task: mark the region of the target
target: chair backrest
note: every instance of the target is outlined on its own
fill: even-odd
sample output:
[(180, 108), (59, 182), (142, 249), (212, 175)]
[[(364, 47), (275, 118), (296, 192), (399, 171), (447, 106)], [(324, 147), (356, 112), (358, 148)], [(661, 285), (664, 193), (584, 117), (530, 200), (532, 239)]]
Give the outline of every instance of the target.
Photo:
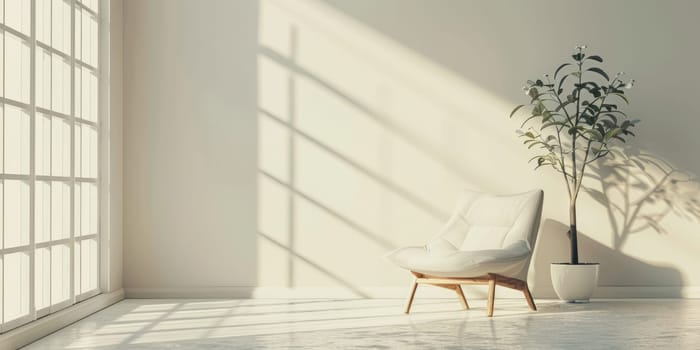
[(494, 249), (500, 249), (522, 240), (526, 242), (532, 252), (539, 227), (542, 209), (543, 197), (543, 191), (538, 189), (524, 193), (512, 195), (495, 195), (465, 190), (462, 195), (453, 214), (436, 238), (441, 238), (447, 241), (459, 250), (466, 251)]

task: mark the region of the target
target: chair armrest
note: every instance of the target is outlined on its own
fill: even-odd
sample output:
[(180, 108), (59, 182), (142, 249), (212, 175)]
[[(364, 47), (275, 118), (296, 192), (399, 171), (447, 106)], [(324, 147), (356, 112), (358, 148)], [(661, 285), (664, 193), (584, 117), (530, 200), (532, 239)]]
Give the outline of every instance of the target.
[(431, 255), (440, 256), (448, 255), (460, 251), (452, 243), (447, 240), (443, 238), (438, 237), (426, 245), (425, 246), (426, 251)]

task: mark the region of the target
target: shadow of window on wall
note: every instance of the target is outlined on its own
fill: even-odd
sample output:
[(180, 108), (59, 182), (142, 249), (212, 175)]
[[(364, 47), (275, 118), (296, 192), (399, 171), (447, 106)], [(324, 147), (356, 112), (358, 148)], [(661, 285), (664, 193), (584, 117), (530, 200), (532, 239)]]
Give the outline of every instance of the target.
[[(315, 2), (292, 2), (268, 0), (261, 3), (258, 61), (258, 191), (259, 285), (273, 287), (341, 287), (352, 295), (368, 296), (359, 286), (392, 286), (405, 284), (408, 277), (383, 260), (383, 254), (401, 245), (425, 243), (446, 219), (461, 187), (488, 189), (496, 180), (482, 172), (474, 171), (472, 164), (487, 161), (488, 156), (479, 152), (465, 152), (470, 144), (491, 138), (490, 125), (483, 125), (481, 113), (506, 104), (462, 82), (423, 61), (413, 59), (403, 50), (369, 42), (381, 39), (381, 35), (354, 27), (339, 15), (315, 8)], [(453, 101), (465, 101), (464, 95), (472, 97), (463, 103), (479, 113), (470, 113)], [(382, 47), (381, 57), (377, 57), (373, 47)], [(407, 65), (403, 62), (423, 62), (423, 66)], [(474, 115), (473, 120), (460, 119), (465, 115)], [(410, 81), (417, 76), (427, 81)]]
[[(339, 286), (353, 295), (371, 295), (365, 286), (397, 286), (408, 282), (408, 277), (383, 261), (382, 255), (396, 246), (424, 244), (445, 220), (459, 189), (464, 187), (499, 193), (520, 191), (524, 185), (543, 186), (552, 197), (559, 186), (548, 183), (554, 176), (533, 173), (525, 161), (530, 155), (519, 143), (506, 116), (513, 104), (483, 87), (488, 86), (443, 63), (405, 40), (388, 39), (387, 33), (314, 0), (294, 2), (269, 0), (261, 1), (258, 60), (258, 123), (259, 127), (258, 180), (259, 286)], [(672, 232), (675, 224), (674, 212), (683, 220), (698, 218), (693, 177), (669, 166), (659, 158), (627, 150), (626, 167), (612, 168), (606, 163), (594, 164), (587, 183), (586, 214), (595, 213), (596, 231), (584, 238), (583, 255), (590, 250), (605, 264), (612, 262), (618, 267), (630, 266), (637, 273), (619, 272), (629, 280), (621, 282), (648, 286), (661, 280), (677, 286), (683, 282), (677, 268), (652, 265), (646, 261), (662, 260), (669, 252), (658, 253), (658, 247), (635, 247), (655, 241), (653, 232), (683, 235), (688, 232)], [(557, 235), (551, 243), (541, 238), (552, 250), (565, 237), (566, 230), (541, 234)], [(564, 252), (564, 261), (569, 250), (539, 252), (542, 258)], [(559, 217), (550, 199), (547, 214)], [(669, 250), (676, 242), (669, 240), (662, 249)], [(625, 256), (625, 249), (636, 249), (633, 256)], [(603, 271), (602, 283), (613, 276)], [(652, 276), (662, 276), (656, 281), (647, 281)]]
[[(309, 103), (323, 103), (330, 99), (338, 100), (367, 117), (378, 119), (377, 114), (297, 63), (297, 53), (300, 34), (296, 25), (288, 25), (288, 51), (284, 53), (261, 45), (259, 55), (261, 88), (259, 112), (260, 140), (259, 194), (260, 208), (258, 235), (262, 240), (261, 264), (270, 264), (269, 258), (277, 259), (269, 282), (278, 284), (283, 281), (286, 287), (317, 283), (341, 286), (356, 296), (368, 297), (364, 291), (328, 266), (338, 262), (356, 271), (355, 265), (362, 265), (362, 260), (358, 263), (355, 253), (364, 256), (370, 246), (372, 259), (379, 258), (385, 252), (395, 248), (395, 244), (384, 235), (362, 223), (363, 216), (353, 217), (356, 211), (342, 205), (342, 201), (349, 202), (358, 200), (362, 193), (340, 192), (341, 198), (318, 195), (334, 191), (317, 187), (318, 182), (313, 179), (299, 185), (297, 177), (317, 167), (318, 175), (332, 177), (336, 174), (351, 173), (346, 179), (339, 179), (342, 186), (368, 186), (387, 191), (429, 219), (439, 220), (447, 216), (446, 212), (405, 188), (366, 166), (298, 126), (298, 114), (305, 109), (298, 106), (300, 84), (314, 83), (314, 88), (324, 90), (325, 96), (315, 99), (302, 96)], [(298, 238), (323, 226), (323, 221), (332, 221), (325, 226), (343, 225), (347, 237), (359, 236), (365, 244), (352, 253), (332, 239), (301, 245)], [(306, 282), (299, 280), (299, 272), (317, 276)], [(327, 232), (314, 233), (331, 238), (336, 232), (331, 229)], [(304, 169), (298, 170), (301, 151)], [(329, 165), (340, 169), (323, 169)], [(303, 154), (310, 160), (304, 164)], [(302, 253), (306, 247), (308, 254)], [(320, 113), (329, 113), (331, 109)], [(321, 216), (323, 220), (314, 220)], [(357, 181), (366, 182), (359, 185)]]

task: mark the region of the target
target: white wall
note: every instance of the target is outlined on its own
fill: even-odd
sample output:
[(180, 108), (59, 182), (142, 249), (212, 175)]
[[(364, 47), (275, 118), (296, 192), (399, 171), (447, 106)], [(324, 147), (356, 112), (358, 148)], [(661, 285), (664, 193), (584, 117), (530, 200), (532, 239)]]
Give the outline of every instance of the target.
[(252, 2), (220, 1), (149, 0), (145, 1), (124, 1), (124, 40), (124, 283), (128, 290), (212, 287), (256, 284), (255, 257), (255, 146), (256, 142), (255, 95), (256, 4)]
[[(544, 219), (530, 280), (536, 296), (553, 296), (547, 264), (566, 259), (567, 197), (559, 176), (546, 170), (533, 173), (528, 152), (513, 133), (520, 123), (506, 118), (513, 106), (527, 101), (520, 88), (525, 80), (550, 72), (581, 42), (605, 58), (609, 71), (623, 70), (638, 80), (629, 113), (642, 120), (633, 152), (646, 165), (613, 177), (605, 167), (594, 171), (588, 185), (593, 195), (582, 195), (579, 212), (582, 258), (602, 263), (600, 296), (678, 296), (696, 291), (700, 283), (699, 259), (693, 249), (699, 242), (695, 182), (672, 183), (700, 172), (700, 164), (693, 152), (698, 146), (695, 98), (700, 92), (700, 73), (692, 67), (700, 49), (694, 36), (700, 29), (692, 17), (700, 8), (695, 2), (620, 1), (616, 2), (506, 1), (289, 1), (235, 2), (157, 1), (127, 1), (125, 13), (125, 285), (132, 290), (163, 292), (182, 287), (336, 287), (357, 295), (378, 295), (378, 287), (404, 287), (409, 275), (383, 261), (382, 254), (398, 246), (423, 244), (444, 222), (461, 187), (505, 193), (545, 188)], [(638, 201), (651, 189), (657, 189), (651, 201)], [(622, 215), (607, 209), (627, 204)], [(667, 164), (655, 171), (651, 161)]]

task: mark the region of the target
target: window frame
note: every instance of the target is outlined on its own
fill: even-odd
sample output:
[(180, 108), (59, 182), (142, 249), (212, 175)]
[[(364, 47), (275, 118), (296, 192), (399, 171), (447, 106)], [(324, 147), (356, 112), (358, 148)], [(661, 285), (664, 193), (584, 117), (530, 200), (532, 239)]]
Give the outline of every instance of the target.
[[(0, 242), (0, 335), (13, 329), (102, 293), (108, 286), (108, 272), (105, 268), (109, 250), (102, 236), (108, 231), (108, 207), (107, 196), (109, 183), (103, 180), (109, 171), (102, 171), (109, 163), (107, 151), (109, 147), (106, 132), (108, 128), (107, 108), (108, 102), (109, 41), (106, 35), (109, 22), (109, 0), (95, 0), (98, 7), (97, 13), (79, 0), (59, 0), (70, 4), (70, 54), (65, 53), (37, 39), (37, 0), (27, 0), (30, 4), (30, 27), (28, 35), (8, 26), (4, 18), (0, 26), (3, 37), (1, 54), (5, 55), (5, 36), (9, 33), (29, 45), (29, 103), (7, 98), (5, 61), (3, 56), (2, 63), (2, 77), (3, 93), (0, 97), (0, 105), (16, 107), (26, 112), (29, 117), (29, 174), (5, 174), (4, 166), (0, 174), (0, 181), (13, 180), (22, 181), (29, 185), (29, 244), (8, 248), (4, 248), (4, 242)], [(36, 121), (42, 115), (47, 116), (53, 121), (56, 117), (68, 122), (70, 129), (70, 171), (68, 176), (38, 175), (36, 169)], [(55, 239), (50, 238), (46, 241), (36, 243), (36, 186), (40, 182), (69, 184), (69, 212), (70, 228), (67, 238)], [(49, 297), (49, 305), (36, 309), (36, 254), (38, 249), (55, 247), (67, 244), (69, 251), (69, 295), (67, 299), (52, 305)], [(37, 48), (51, 54), (52, 70), (54, 54), (70, 64), (70, 107), (69, 114), (53, 111), (54, 106), (47, 108), (37, 106)], [(4, 256), (14, 253), (24, 253), (28, 256), (29, 286), (28, 294), (21, 294), (28, 297), (28, 314), (4, 323)], [(76, 207), (76, 188), (84, 183), (93, 184), (96, 193), (96, 232), (84, 235), (77, 232), (76, 212), (82, 210)], [(92, 16), (96, 22), (97, 50), (96, 67), (84, 62), (83, 54), (76, 51), (76, 38), (78, 23), (78, 9)], [(95, 287), (82, 293), (76, 288), (77, 268), (76, 263), (77, 245), (90, 240), (95, 240)], [(77, 133), (84, 126), (95, 129), (95, 178), (78, 176), (76, 165), (79, 160), (76, 153)], [(84, 69), (95, 75), (97, 92), (95, 120), (88, 120), (77, 115), (77, 96), (82, 101), (81, 91), (77, 91), (76, 72), (82, 74)], [(2, 115), (2, 136), (1, 142), (5, 142), (4, 112)], [(0, 0), (4, 16), (6, 16), (5, 1)], [(47, 0), (49, 5), (53, 17), (53, 0)], [(49, 258), (49, 280), (51, 280), (51, 258)], [(51, 86), (49, 100), (53, 99), (53, 86)], [(52, 23), (48, 30), (53, 35)], [(51, 295), (52, 291), (50, 285), (47, 292)], [(4, 191), (0, 199), (4, 201)], [(3, 144), (0, 150), (5, 153)], [(4, 233), (0, 237), (4, 241)]]

